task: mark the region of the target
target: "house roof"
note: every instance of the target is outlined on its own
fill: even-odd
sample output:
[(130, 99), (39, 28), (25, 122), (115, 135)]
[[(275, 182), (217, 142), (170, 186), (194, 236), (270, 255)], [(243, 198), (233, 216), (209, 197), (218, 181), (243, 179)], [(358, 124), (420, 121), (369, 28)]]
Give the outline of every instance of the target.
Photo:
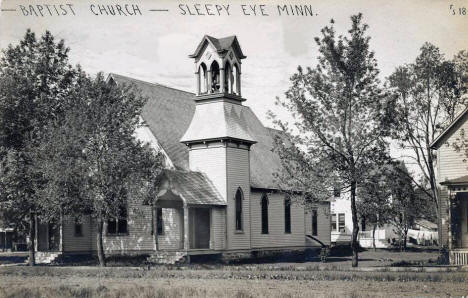
[(195, 58), (199, 56), (204, 47), (205, 43), (209, 43), (215, 48), (218, 53), (224, 53), (228, 51), (232, 46), (236, 52), (239, 58), (242, 59), (246, 58), (241, 49), (236, 36), (230, 36), (222, 38), (217, 38), (207, 35), (205, 35), (193, 54), (188, 56), (191, 58)]
[(438, 227), (437, 224), (436, 224), (425, 219), (418, 219), (420, 220), (416, 220), (415, 223), (416, 224), (425, 228), (432, 230), (437, 230)]
[(468, 108), (465, 109), (465, 110), (461, 112), (439, 136), (431, 143), (430, 147), (433, 149), (438, 149), (453, 133), (455, 131), (468, 119)]
[(468, 185), (468, 175), (466, 175), (453, 179), (444, 181), (439, 184), (443, 185)]
[(162, 174), (163, 180), (166, 179), (169, 183), (162, 185), (167, 185), (167, 187), (173, 193), (179, 195), (184, 200), (186, 204), (201, 205), (226, 205), (226, 203), (209, 178), (204, 173), (191, 171), (169, 170), (164, 170)]
[[(157, 84), (150, 83), (124, 76), (110, 73), (109, 77), (113, 79), (118, 83), (135, 84), (137, 88), (141, 90), (143, 96), (147, 97), (148, 101), (143, 109), (142, 117), (155, 137), (174, 165), (177, 170), (189, 171), (188, 155), (188, 149), (180, 140), (189, 126), (195, 111), (195, 94)], [(278, 185), (275, 181), (273, 174), (281, 169), (281, 163), (278, 155), (272, 152), (274, 137), (279, 131), (265, 127), (248, 106), (242, 106), (242, 116), (246, 132), (258, 143), (252, 144), (250, 158), (251, 187), (263, 189), (278, 189)]]

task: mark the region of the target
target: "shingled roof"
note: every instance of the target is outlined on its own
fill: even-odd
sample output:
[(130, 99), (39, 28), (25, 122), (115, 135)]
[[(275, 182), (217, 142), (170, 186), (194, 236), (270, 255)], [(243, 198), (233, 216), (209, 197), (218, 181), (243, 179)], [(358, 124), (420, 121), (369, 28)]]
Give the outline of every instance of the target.
[(174, 193), (181, 196), (185, 201), (186, 204), (201, 205), (226, 205), (226, 203), (210, 180), (204, 173), (191, 171), (169, 170), (164, 170), (162, 174), (168, 181), (168, 188)]
[[(148, 100), (143, 110), (142, 117), (178, 171), (179, 170), (189, 171), (188, 154), (188, 150), (186, 146), (179, 141), (189, 126), (195, 111), (195, 94), (157, 84), (150, 83), (128, 77), (115, 74), (110, 74), (108, 79), (113, 79), (116, 83), (134, 84)], [(251, 187), (263, 189), (279, 189), (273, 176), (281, 167), (280, 159), (276, 154), (272, 152), (273, 144), (273, 137), (278, 131), (265, 127), (248, 106), (243, 106), (243, 121), (245, 121), (247, 132), (257, 143), (252, 145), (250, 157)]]
[(207, 35), (205, 35), (195, 51), (193, 55), (188, 56), (192, 58), (198, 57), (204, 47), (206, 42), (210, 43), (215, 49), (219, 53), (223, 53), (227, 51), (232, 47), (234, 48), (237, 53), (239, 58), (242, 59), (246, 58), (241, 49), (236, 36), (232, 36), (221, 38), (217, 38)]
[(456, 186), (461, 185), (468, 185), (468, 175), (466, 175), (453, 179), (444, 181), (439, 184), (446, 185)]

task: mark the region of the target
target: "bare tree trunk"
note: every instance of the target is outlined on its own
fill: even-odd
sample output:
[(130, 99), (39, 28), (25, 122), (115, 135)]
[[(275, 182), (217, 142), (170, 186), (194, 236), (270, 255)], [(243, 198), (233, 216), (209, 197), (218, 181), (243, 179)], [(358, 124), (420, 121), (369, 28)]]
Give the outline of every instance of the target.
[(353, 227), (351, 243), (352, 248), (353, 252), (352, 263), (352, 267), (357, 267), (358, 265), (358, 250), (359, 246), (358, 239), (359, 225), (358, 227), (357, 211), (355, 199), (356, 199), (356, 182), (354, 181), (352, 182), (351, 183), (351, 205), (352, 217)]
[(106, 266), (105, 257), (103, 246), (103, 221), (102, 217), (98, 217), (97, 224), (97, 247), (98, 257), (99, 263), (101, 267), (105, 267)]
[(375, 236), (376, 229), (377, 225), (375, 223), (373, 226), (373, 233), (372, 237), (373, 241), (373, 247), (374, 251), (376, 251)]
[(29, 253), (29, 266), (35, 266), (36, 263), (35, 258), (35, 220), (33, 212), (30, 213), (29, 226), (29, 241), (28, 245)]
[(406, 227), (404, 230), (403, 248), (403, 250), (406, 251), (407, 247), (407, 238), (408, 230)]

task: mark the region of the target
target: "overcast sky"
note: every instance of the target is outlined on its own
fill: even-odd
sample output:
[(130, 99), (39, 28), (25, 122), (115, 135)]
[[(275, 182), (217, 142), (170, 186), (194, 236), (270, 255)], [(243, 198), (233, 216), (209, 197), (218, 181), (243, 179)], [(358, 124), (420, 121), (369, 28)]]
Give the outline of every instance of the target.
[[(93, 73), (99, 71), (112, 72), (166, 85), (193, 92), (195, 88), (193, 61), (188, 57), (195, 49), (204, 34), (220, 37), (236, 35), (247, 58), (243, 61), (242, 88), (247, 103), (265, 124), (270, 125), (265, 113), (271, 108), (285, 118), (285, 114), (274, 107), (275, 96), (283, 96), (289, 85), (289, 78), (299, 66), (315, 66), (317, 49), (313, 37), (320, 35), (320, 31), (333, 17), (338, 33), (346, 33), (350, 25), (350, 16), (359, 12), (364, 13), (364, 21), (370, 25), (371, 48), (375, 51), (383, 79), (391, 73), (396, 66), (413, 61), (423, 43), (427, 41), (436, 44), (449, 59), (461, 49), (468, 49), (468, 16), (453, 16), (449, 4), (468, 7), (468, 0), (439, 1), (435, 0), (415, 1), (362, 1), (354, 0), (293, 2), (311, 5), (318, 17), (278, 16), (276, 5), (279, 1), (184, 1), (149, 1), (145, 0), (131, 1), (71, 1), (75, 15), (70, 12), (66, 16), (24, 17), (18, 5), (41, 4), (60, 4), (52, 0), (28, 1), (0, 0), (2, 9), (16, 9), (16, 11), (0, 11), (0, 48), (4, 47), (21, 39), (26, 29), (30, 28), (39, 34), (48, 29), (56, 36), (64, 39), (71, 50), (70, 55), (72, 62), (81, 64), (86, 71)], [(90, 4), (138, 4), (142, 16), (96, 16), (90, 10)], [(195, 3), (203, 4), (230, 4), (229, 16), (205, 16), (182, 16), (178, 4), (186, 4), (193, 8)], [(270, 16), (242, 16), (241, 4), (259, 4), (266, 3), (266, 9)], [(168, 9), (168, 12), (152, 12), (148, 9)]]

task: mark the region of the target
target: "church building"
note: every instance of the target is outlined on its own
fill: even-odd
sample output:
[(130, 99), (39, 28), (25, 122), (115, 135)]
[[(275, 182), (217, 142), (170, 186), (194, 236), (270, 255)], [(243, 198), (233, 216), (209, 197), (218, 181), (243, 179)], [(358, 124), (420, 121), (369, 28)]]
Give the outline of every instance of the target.
[[(268, 251), (297, 251), (330, 244), (330, 201), (318, 203), (312, 206), (303, 206), (297, 198), (287, 196), (280, 191), (273, 175), (282, 169), (280, 159), (272, 150), (275, 136), (281, 136), (281, 132), (264, 126), (249, 107), (245, 105), (246, 99), (242, 97), (242, 62), (246, 58), (235, 36), (218, 39), (205, 35), (193, 54), (196, 86), (195, 94), (184, 91), (115, 74), (109, 74), (108, 83), (123, 84), (134, 84), (148, 100), (140, 116), (146, 125), (135, 131), (138, 138), (148, 143), (165, 156), (165, 168), (161, 177), (160, 190), (153, 202), (129, 201), (126, 210), (122, 210), (122, 219), (110, 221), (105, 224), (104, 247), (106, 254), (124, 254), (128, 255), (149, 254), (159, 262), (174, 262), (194, 255), (213, 254), (229, 257)], [(96, 236), (95, 225), (91, 218), (85, 218), (78, 222), (63, 219), (61, 224), (54, 226), (39, 223), (37, 247), (39, 261), (50, 261), (62, 254), (96, 253)]]

